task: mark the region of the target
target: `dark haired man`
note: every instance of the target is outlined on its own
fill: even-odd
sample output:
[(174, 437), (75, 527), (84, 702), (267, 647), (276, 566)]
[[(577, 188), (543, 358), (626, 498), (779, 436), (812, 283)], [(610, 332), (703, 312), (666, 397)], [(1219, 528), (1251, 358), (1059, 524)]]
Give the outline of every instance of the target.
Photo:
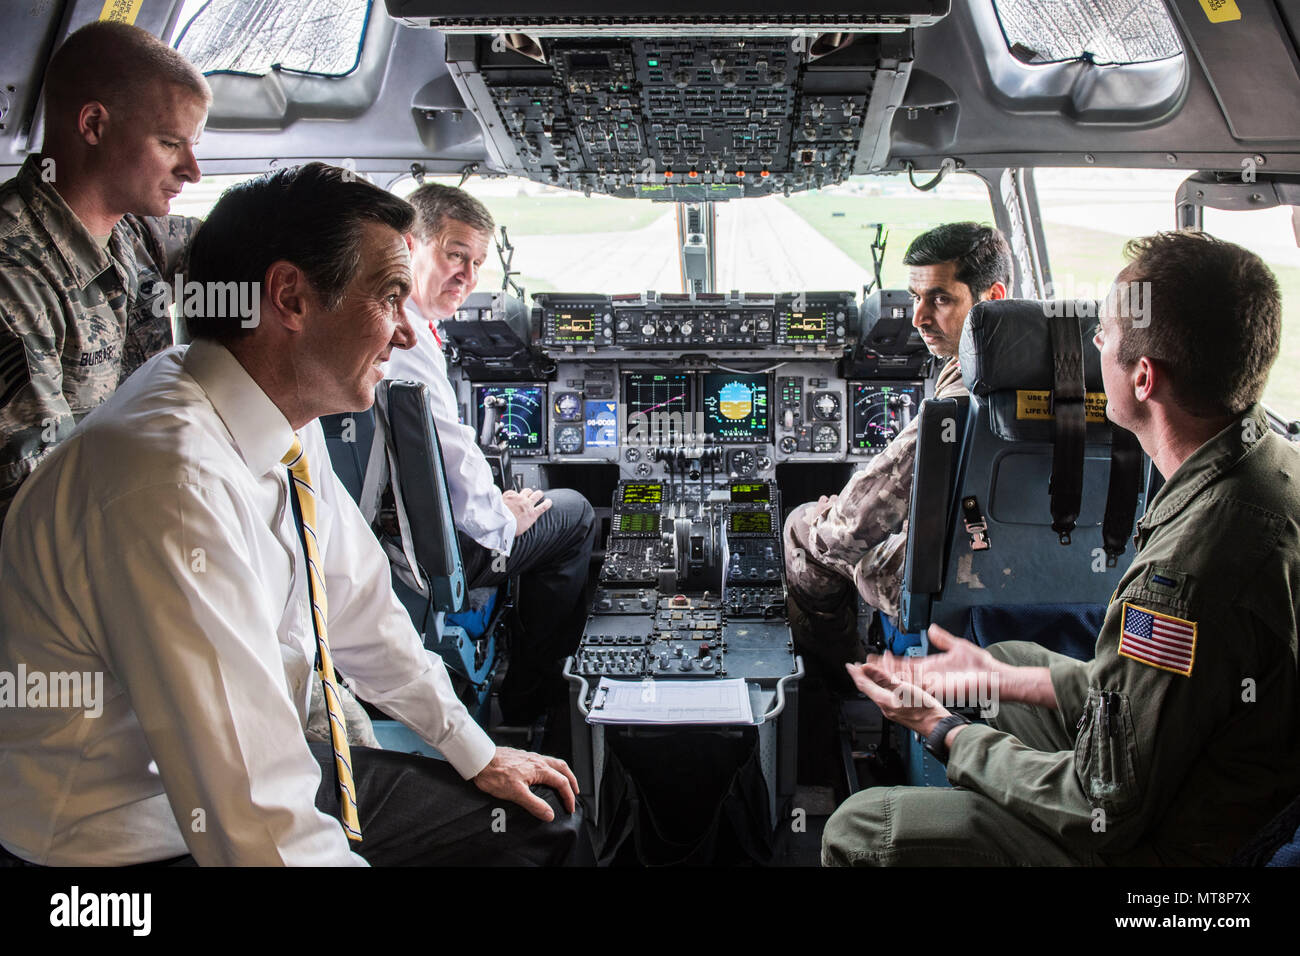
[[(840, 665), (861, 659), (861, 646), (856, 636), (856, 593), (883, 614), (896, 616), (907, 533), (906, 523), (919, 421), (915, 419), (890, 442), (888, 448), (855, 473), (841, 493), (793, 508), (784, 527), (790, 620), (797, 648), (826, 669), (831, 681), (841, 677)], [(1012, 262), (1009, 247), (999, 230), (970, 221), (940, 225), (914, 238), (903, 257), (914, 307), (913, 325), (932, 354), (945, 362), (936, 384), (936, 398), (966, 395), (956, 357), (964, 320), (976, 301), (1005, 298), (1011, 283)]]
[[(1271, 431), (1259, 399), (1280, 341), (1281, 302), (1276, 280), (1257, 255), (1201, 233), (1161, 233), (1127, 244), (1130, 260), (1102, 307), (1095, 343), (1099, 350), (1110, 419), (1135, 433), (1166, 482), (1138, 523), (1137, 554), (1110, 603), (1092, 661), (1081, 663), (1028, 642), (1008, 641), (983, 650), (932, 625), (931, 642), (942, 652), (923, 659), (882, 656), (848, 668), (855, 682), (894, 721), (927, 737), (956, 788), (873, 788), (851, 797), (829, 820), (823, 839), (824, 864), (1223, 865), (1300, 790), (1300, 706), (1295, 635), (1300, 613), (1300, 451)], [(922, 672), (944, 676), (956, 695), (978, 686), (998, 688), (999, 713), (986, 725), (972, 725), (921, 690)]]
[(522, 631), (514, 642), (499, 700), (506, 723), (529, 723), (551, 700), (564, 699), (558, 664), (578, 646), (589, 606), (585, 593), (596, 529), (593, 507), (580, 493), (570, 490), (497, 489), (472, 426), (459, 422), (457, 398), (449, 380), (437, 322), (453, 316), (475, 287), (493, 236), (494, 221), (483, 203), (459, 188), (432, 183), (421, 186), (407, 198), (417, 211), (417, 221), (406, 241), (411, 251), (413, 290), (406, 308), (417, 340), (411, 349), (395, 353), (387, 365), (386, 377), (423, 382), (429, 386), (434, 418), (443, 452), (455, 520), (470, 587), (493, 586), (513, 575), (520, 575), (519, 611)]
[[(576, 781), (563, 761), (494, 746), (456, 697), (439, 656), (425, 650), (391, 587), (388, 559), (331, 468), (318, 416), (369, 407), (389, 353), (414, 341), (402, 308), (412, 281), (404, 235), (415, 215), (409, 204), (339, 169), (317, 163), (277, 172), (229, 189), (191, 244), (191, 283), (252, 285), (259, 305), (256, 320), (206, 311), (188, 317), (194, 344), (154, 356), (56, 450), (18, 493), (0, 547), (0, 670), (105, 675), (98, 715), (59, 700), (41, 709), (6, 710), (1, 724), (0, 843), (24, 860), (47, 864), (141, 863), (189, 856), (203, 864), (283, 864), (558, 862), (583, 845), (575, 805)], [(407, 724), (444, 755), (446, 762), (346, 745), (346, 720), (331, 706), (334, 742), (308, 745), (304, 736), (313, 663), (330, 698), (334, 685), (336, 660), (360, 696)], [(514, 801), (503, 827), (494, 804)]]
[(42, 154), (28, 158), (17, 176), (0, 187), (0, 521), (22, 482), (83, 416), (103, 402), (133, 370), (173, 341), (167, 310), (155, 306), (199, 220), (168, 216), (170, 200), (201, 175), (193, 151), (203, 127), (211, 97), (206, 81), (181, 55), (145, 31), (120, 23), (95, 21), (72, 34), (50, 60), (45, 87), (45, 133)]

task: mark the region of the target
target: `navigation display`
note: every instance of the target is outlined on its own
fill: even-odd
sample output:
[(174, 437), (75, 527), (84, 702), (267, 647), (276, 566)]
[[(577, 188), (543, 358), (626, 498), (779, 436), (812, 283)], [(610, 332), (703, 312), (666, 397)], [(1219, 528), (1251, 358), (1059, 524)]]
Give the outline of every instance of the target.
[(765, 373), (751, 374), (721, 373), (709, 372), (703, 376), (703, 409), (706, 432), (716, 441), (724, 443), (768, 441), (770, 435), (768, 377)]
[(630, 443), (647, 444), (681, 443), (687, 434), (695, 433), (692, 394), (692, 377), (687, 373), (628, 372), (623, 377), (623, 394), (627, 412), (627, 438)]
[(475, 393), (477, 410), (476, 427), (480, 433), (484, 419), (484, 399), (490, 396), (499, 396), (505, 398), (506, 407), (499, 410), (497, 421), (505, 426), (508, 437), (507, 446), (514, 451), (541, 451), (543, 446), (545, 390), (543, 386), (529, 385), (494, 385), (476, 385)]
[(585, 405), (585, 443), (587, 448), (616, 447), (618, 442), (617, 403), (610, 401), (600, 401), (586, 400)]
[(639, 483), (624, 485), (621, 504), (660, 504), (663, 500), (663, 486), (659, 483)]
[(911, 383), (895, 383), (885, 384), (857, 382), (850, 384), (850, 397), (852, 402), (851, 419), (852, 433), (850, 447), (855, 450), (874, 453), (882, 450), (908, 424), (918, 411), (922, 395), (922, 386)]
[(600, 313), (595, 309), (583, 308), (581, 309), (560, 309), (551, 314), (550, 340), (557, 344), (587, 344), (594, 343), (596, 339), (596, 326)]

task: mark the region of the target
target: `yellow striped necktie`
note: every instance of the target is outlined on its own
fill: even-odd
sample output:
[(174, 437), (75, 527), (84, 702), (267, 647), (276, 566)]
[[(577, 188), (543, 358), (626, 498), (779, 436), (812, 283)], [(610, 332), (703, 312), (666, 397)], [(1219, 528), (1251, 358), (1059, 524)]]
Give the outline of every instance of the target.
[(344, 712), (339, 697), (327, 636), (328, 607), (316, 534), (316, 498), (307, 461), (300, 438), (295, 434), (292, 447), (281, 462), (288, 466), (295, 513), (307, 562), (309, 593), (317, 645), (316, 667), (321, 680), (328, 713), (337, 779), (340, 793), (342, 823), (348, 838), (360, 842), (361, 836)]

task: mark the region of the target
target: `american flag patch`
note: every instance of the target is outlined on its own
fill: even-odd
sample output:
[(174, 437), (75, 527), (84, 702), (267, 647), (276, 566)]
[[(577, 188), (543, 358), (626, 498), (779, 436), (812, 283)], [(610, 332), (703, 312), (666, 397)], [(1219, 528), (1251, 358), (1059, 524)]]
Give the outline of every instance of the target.
[(1123, 606), (1122, 630), (1118, 654), (1148, 665), (1188, 676), (1192, 673), (1197, 633), (1197, 623), (1142, 608), (1126, 602)]

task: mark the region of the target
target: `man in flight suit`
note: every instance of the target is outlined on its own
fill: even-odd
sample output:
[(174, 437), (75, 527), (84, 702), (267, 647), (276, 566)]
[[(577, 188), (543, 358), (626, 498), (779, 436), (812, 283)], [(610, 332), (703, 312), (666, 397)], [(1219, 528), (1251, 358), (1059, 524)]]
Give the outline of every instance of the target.
[[(839, 665), (863, 659), (857, 635), (857, 594), (885, 615), (897, 616), (907, 532), (907, 518), (919, 418), (914, 418), (881, 453), (856, 472), (841, 493), (793, 508), (784, 527), (789, 616), (798, 651), (840, 676)], [(1010, 287), (1012, 263), (1009, 245), (997, 229), (972, 222), (942, 224), (914, 238), (903, 257), (914, 307), (913, 323), (930, 352), (945, 363), (936, 384), (936, 398), (966, 395), (956, 355), (965, 318), (976, 301), (1005, 298)]]
[(194, 152), (212, 98), (205, 80), (181, 55), (142, 29), (116, 22), (94, 22), (73, 33), (50, 60), (45, 87), (45, 132), (42, 153), (28, 158), (15, 178), (0, 186), (0, 522), (24, 480), (87, 413), (102, 404), (135, 369), (173, 342), (166, 290), (199, 219), (168, 215), (171, 200), (201, 175)]
[[(1276, 279), (1254, 253), (1201, 233), (1180, 231), (1134, 240), (1125, 249), (1130, 260), (1102, 308), (1097, 336), (1110, 419), (1135, 433), (1166, 482), (1138, 522), (1137, 553), (1110, 603), (1092, 661), (1080, 662), (1027, 642), (1009, 641), (983, 650), (932, 625), (931, 642), (942, 652), (920, 660), (880, 656), (848, 668), (856, 684), (894, 721), (923, 735), (957, 789), (874, 788), (855, 795), (832, 816), (823, 835), (824, 865), (931, 864), (1222, 864), (1300, 791), (1300, 699), (1297, 692), (1296, 626), (1300, 608), (1300, 451), (1272, 431), (1258, 401), (1279, 348), (1281, 305)], [(987, 727), (954, 717), (928, 692), (936, 675), (968, 690), (996, 675), (1000, 709)], [(1130, 284), (1144, 282), (1149, 321), (1129, 321)]]

